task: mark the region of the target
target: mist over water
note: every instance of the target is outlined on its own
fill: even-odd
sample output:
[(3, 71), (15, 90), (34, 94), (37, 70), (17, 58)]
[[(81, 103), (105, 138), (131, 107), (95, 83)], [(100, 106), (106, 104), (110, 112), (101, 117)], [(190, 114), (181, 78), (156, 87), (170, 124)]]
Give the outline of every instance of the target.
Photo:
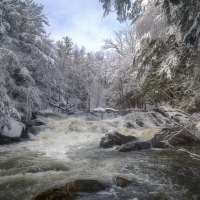
[[(124, 125), (128, 117), (117, 117), (117, 118), (92, 121), (87, 118), (77, 118), (73, 117), (61, 118), (50, 117), (41, 119), (47, 124), (47, 127), (37, 135), (30, 135), (31, 140), (26, 142), (4, 146), (0, 146), (0, 199), (9, 200), (26, 200), (41, 191), (49, 188), (61, 186), (76, 179), (96, 179), (111, 185), (111, 188), (101, 192), (77, 198), (80, 199), (116, 199), (115, 195), (120, 199), (132, 199), (136, 198), (141, 199), (196, 199), (200, 198), (200, 193), (199, 189), (200, 183), (200, 174), (199, 176), (200, 166), (199, 161), (193, 160), (185, 153), (176, 151), (172, 149), (155, 149), (144, 151), (139, 151), (124, 153), (115, 151), (115, 147), (108, 149), (103, 149), (99, 147), (99, 143), (102, 136), (110, 130), (116, 130), (123, 134), (136, 136), (141, 140), (149, 140), (158, 130), (156, 127), (139, 129), (127, 129)], [(113, 181), (115, 176), (120, 176), (132, 180), (134, 184), (124, 189), (115, 186)], [(195, 147), (195, 152), (200, 152), (200, 147)]]

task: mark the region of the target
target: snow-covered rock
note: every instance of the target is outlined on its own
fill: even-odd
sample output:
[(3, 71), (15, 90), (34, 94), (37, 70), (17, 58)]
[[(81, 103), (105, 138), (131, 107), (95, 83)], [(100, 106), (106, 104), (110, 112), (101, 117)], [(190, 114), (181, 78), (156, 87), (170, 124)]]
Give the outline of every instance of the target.
[(21, 122), (14, 120), (16, 119), (11, 119), (10, 126), (11, 124), (11, 129), (9, 129), (6, 127), (3, 128), (2, 134), (3, 136), (12, 137), (20, 137), (22, 132), (22, 130), (24, 127), (24, 126)]
[(107, 111), (103, 108), (99, 107), (97, 108), (96, 108), (92, 111), (97, 112), (103, 112)]
[(97, 108), (96, 108), (92, 111), (99, 112), (117, 112), (120, 111), (112, 108), (105, 108), (99, 107)]

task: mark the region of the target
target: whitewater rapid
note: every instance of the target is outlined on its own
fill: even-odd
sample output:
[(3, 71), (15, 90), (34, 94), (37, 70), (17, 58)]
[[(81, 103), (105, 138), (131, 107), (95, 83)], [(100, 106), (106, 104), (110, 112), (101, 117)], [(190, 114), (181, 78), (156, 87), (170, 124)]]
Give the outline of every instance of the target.
[[(115, 151), (115, 147), (108, 149), (103, 149), (99, 147), (100, 139), (110, 130), (115, 130), (123, 134), (135, 136), (144, 141), (152, 138), (158, 131), (156, 127), (136, 129), (130, 129), (125, 127), (126, 121), (124, 117), (118, 117), (113, 119), (97, 120), (93, 120), (82, 117), (70, 117), (64, 117), (60, 118), (56, 117), (39, 118), (48, 125), (37, 135), (30, 134), (30, 141), (4, 146), (0, 146), (0, 199), (9, 200), (27, 200), (42, 190), (63, 185), (70, 181), (77, 179), (96, 179), (108, 183), (112, 185), (113, 177), (120, 176), (127, 178), (138, 183), (135, 188), (123, 189), (115, 187), (113, 188), (121, 199), (151, 199), (155, 199), (160, 197), (164, 199), (179, 199), (187, 195), (192, 196), (187, 192), (191, 188), (182, 182), (182, 178), (175, 182), (174, 175), (174, 167), (180, 170), (180, 173), (185, 173), (185, 169), (189, 170), (189, 175), (188, 180), (196, 180), (194, 175), (195, 169), (192, 168), (200, 169), (197, 163), (181, 152), (176, 152), (172, 150), (154, 149), (146, 151), (140, 151), (125, 153)], [(99, 199), (114, 199), (111, 191), (96, 194)], [(189, 163), (194, 163), (190, 167)], [(196, 182), (200, 185), (200, 180)], [(186, 159), (188, 163), (185, 163)]]

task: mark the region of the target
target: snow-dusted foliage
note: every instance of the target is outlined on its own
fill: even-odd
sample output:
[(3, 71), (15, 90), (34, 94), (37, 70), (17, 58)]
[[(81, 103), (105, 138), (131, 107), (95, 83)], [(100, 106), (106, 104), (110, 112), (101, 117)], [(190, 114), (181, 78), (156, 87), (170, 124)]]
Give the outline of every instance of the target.
[[(113, 49), (113, 60), (109, 65), (113, 72), (111, 76), (112, 83), (108, 86), (112, 92), (108, 93), (111, 100), (122, 107), (134, 107), (145, 102), (154, 102), (158, 103), (162, 101), (174, 102), (175, 97), (178, 105), (182, 106), (184, 101), (188, 105), (200, 107), (200, 94), (199, 96), (200, 84), (199, 78), (200, 74), (199, 57), (200, 31), (200, 13), (199, 15), (200, 4), (198, 0), (187, 1), (173, 0), (134, 0), (132, 3), (127, 15), (134, 24), (132, 28), (132, 41), (134, 41), (134, 45), (129, 47), (130, 51), (124, 51), (125, 41), (121, 30), (111, 39), (104, 40), (104, 49)], [(114, 5), (121, 2), (122, 9), (126, 9), (130, 2), (125, 0), (117, 1), (114, 0), (103, 3), (104, 9), (108, 13), (110, 8)], [(118, 7), (114, 8), (118, 11)], [(121, 14), (117, 12), (118, 16)]]
[(37, 110), (43, 107), (47, 106), (53, 95), (53, 87), (56, 87), (53, 80), (60, 80), (62, 76), (57, 67), (57, 60), (54, 46), (51, 40), (47, 37), (43, 27), (44, 24), (48, 25), (47, 19), (43, 12), (43, 6), (36, 4), (31, 0), (7, 0), (0, 2), (0, 68), (1, 72), (0, 83), (0, 90), (1, 96), (0, 100), (1, 106), (1, 112), (0, 114), (2, 127), (3, 126), (8, 124), (10, 116), (18, 117), (20, 112), (26, 118), (22, 120), (27, 120), (31, 118), (32, 112), (35, 108)]
[[(103, 84), (104, 86), (105, 67), (104, 63), (105, 57), (102, 52), (87, 52), (84, 46), (80, 48), (76, 45), (74, 45), (70, 38), (66, 37), (56, 43), (56, 48), (59, 59), (59, 64), (58, 66), (64, 78), (65, 84), (64, 83), (65, 91), (65, 100), (67, 105), (67, 109), (71, 110), (72, 109), (91, 110), (96, 107), (100, 106), (104, 106), (104, 89)], [(56, 97), (59, 98), (59, 96)]]

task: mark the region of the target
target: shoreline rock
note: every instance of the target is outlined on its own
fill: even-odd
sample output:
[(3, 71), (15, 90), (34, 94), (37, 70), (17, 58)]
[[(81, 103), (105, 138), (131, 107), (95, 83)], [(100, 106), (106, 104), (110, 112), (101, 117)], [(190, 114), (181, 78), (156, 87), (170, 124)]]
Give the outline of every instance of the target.
[(41, 129), (40, 127), (44, 125), (45, 126), (47, 125), (43, 122), (36, 119), (32, 120), (31, 120), (23, 123), (25, 123), (25, 128), (23, 128), (20, 138), (28, 139), (29, 138), (28, 134), (29, 132), (33, 134), (37, 134)]
[(28, 134), (29, 132), (35, 134), (36, 134), (41, 130), (41, 126), (43, 125), (47, 125), (45, 123), (36, 119), (35, 120), (25, 121), (20, 122), (14, 119), (11, 119), (11, 129), (9, 129), (6, 127), (2, 127), (2, 129), (0, 132), (0, 145), (5, 145), (13, 143), (25, 141), (29, 139), (29, 135)]
[(187, 128), (177, 127), (171, 127), (169, 128), (164, 128), (157, 134), (153, 137), (151, 141), (154, 148), (168, 148), (172, 146), (176, 146), (184, 144), (199, 143), (200, 143), (200, 138), (199, 138), (190, 132)]
[(77, 180), (70, 182), (63, 186), (59, 188), (54, 188), (43, 191), (38, 194), (30, 199), (31, 200), (66, 200), (71, 199), (76, 196), (78, 192), (94, 192), (98, 191), (103, 190), (105, 189), (105, 185), (100, 182), (96, 180)]
[(115, 182), (116, 186), (121, 187), (122, 187), (122, 188), (127, 186), (131, 184), (133, 182), (125, 178), (121, 177), (118, 177), (118, 175), (115, 180)]
[(23, 140), (19, 137), (10, 137), (2, 135), (0, 135), (0, 145), (4, 145), (14, 143), (20, 142)]

